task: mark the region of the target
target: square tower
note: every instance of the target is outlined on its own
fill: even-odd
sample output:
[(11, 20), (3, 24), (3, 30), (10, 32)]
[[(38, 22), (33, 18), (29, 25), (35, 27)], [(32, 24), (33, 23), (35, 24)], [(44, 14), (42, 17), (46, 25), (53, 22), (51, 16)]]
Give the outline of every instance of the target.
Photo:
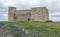
[(15, 7), (8, 7), (8, 21), (10, 22), (14, 22), (15, 21), (15, 17), (14, 19), (15, 16), (14, 13), (15, 15), (16, 9)]
[(44, 22), (48, 20), (49, 20), (48, 9), (45, 7), (35, 7), (37, 8), (32, 8), (31, 11), (31, 21), (39, 21)]

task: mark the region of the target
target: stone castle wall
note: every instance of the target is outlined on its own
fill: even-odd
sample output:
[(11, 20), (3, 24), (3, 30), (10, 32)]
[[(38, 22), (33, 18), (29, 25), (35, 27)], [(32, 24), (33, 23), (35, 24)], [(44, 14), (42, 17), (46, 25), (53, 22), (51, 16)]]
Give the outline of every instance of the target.
[(16, 13), (17, 17), (17, 21), (28, 21), (28, 18), (32, 17), (31, 16), (30, 10), (17, 10), (17, 15)]
[(8, 21), (12, 22), (13, 21), (28, 21), (28, 19), (31, 21), (39, 21), (44, 22), (48, 20), (49, 20), (49, 18), (48, 9), (45, 7), (40, 7), (32, 8), (29, 10), (16, 10), (16, 8), (14, 7), (9, 7), (8, 14), (9, 12), (8, 17)]

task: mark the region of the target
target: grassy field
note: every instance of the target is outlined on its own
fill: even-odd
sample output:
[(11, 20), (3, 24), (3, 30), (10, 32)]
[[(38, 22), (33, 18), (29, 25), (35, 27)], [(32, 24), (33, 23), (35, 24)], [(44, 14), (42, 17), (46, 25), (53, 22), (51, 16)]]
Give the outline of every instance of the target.
[(33, 32), (41, 33), (45, 35), (51, 35), (53, 37), (60, 37), (60, 22), (17, 22), (11, 23), (10, 21), (10, 24), (15, 24), (25, 28), (25, 29), (29, 30)]
[(60, 23), (59, 22), (55, 23), (57, 22), (15, 22), (10, 24), (16, 24), (25, 28), (33, 31), (39, 31), (48, 29), (54, 31), (60, 31)]

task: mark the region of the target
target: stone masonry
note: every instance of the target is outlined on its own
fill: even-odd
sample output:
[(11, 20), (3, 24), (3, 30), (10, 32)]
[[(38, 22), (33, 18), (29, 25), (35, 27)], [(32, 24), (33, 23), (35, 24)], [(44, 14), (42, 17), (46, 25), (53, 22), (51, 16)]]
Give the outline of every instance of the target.
[(16, 7), (8, 7), (8, 20), (9, 22), (22, 21), (37, 21), (44, 22), (49, 20), (49, 18), (48, 9), (45, 7), (37, 7), (26, 10), (16, 10)]

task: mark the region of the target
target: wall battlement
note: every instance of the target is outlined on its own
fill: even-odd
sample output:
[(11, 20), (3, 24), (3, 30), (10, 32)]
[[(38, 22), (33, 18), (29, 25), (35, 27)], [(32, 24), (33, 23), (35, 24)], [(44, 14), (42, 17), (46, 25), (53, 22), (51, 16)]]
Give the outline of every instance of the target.
[(20, 21), (39, 21), (44, 22), (49, 20), (49, 18), (48, 9), (45, 7), (40, 7), (32, 8), (28, 10), (16, 10), (16, 8), (14, 7), (8, 7), (8, 20), (9, 22)]

